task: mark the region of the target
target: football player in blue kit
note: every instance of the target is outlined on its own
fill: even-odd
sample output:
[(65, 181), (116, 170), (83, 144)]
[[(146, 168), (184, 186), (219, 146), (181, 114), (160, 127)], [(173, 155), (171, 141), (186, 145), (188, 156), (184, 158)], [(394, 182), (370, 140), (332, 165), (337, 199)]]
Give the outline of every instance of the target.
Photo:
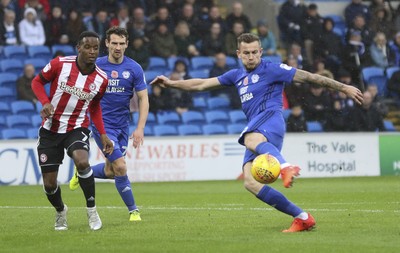
[[(135, 202), (130, 181), (127, 175), (127, 168), (125, 157), (129, 136), (133, 141), (134, 149), (143, 144), (144, 135), (144, 131), (149, 109), (147, 86), (142, 68), (137, 62), (123, 55), (128, 45), (128, 34), (126, 29), (118, 27), (111, 27), (106, 33), (106, 46), (109, 52), (107, 56), (98, 58), (96, 62), (97, 66), (107, 73), (108, 79), (108, 84), (106, 92), (101, 101), (104, 125), (109, 137), (114, 143), (114, 150), (112, 154), (107, 154), (103, 152), (106, 158), (106, 162), (92, 166), (93, 173), (95, 178), (110, 179), (114, 179), (116, 187), (130, 214), (129, 221), (141, 221), (140, 214)], [(135, 91), (137, 95), (139, 107), (139, 117), (136, 129), (130, 136), (129, 130), (130, 112), (130, 101)], [(93, 136), (99, 148), (103, 150), (98, 131), (93, 124)], [(76, 172), (70, 182), (70, 189), (75, 191), (79, 186), (79, 181), (77, 181)]]
[(193, 79), (173, 81), (164, 76), (158, 76), (150, 84), (158, 84), (164, 87), (174, 88), (189, 91), (201, 91), (235, 85), (242, 103), (242, 108), (248, 120), (248, 124), (239, 137), (239, 143), (246, 147), (243, 163), (244, 181), (244, 187), (262, 201), (269, 205), (286, 214), (293, 216), (294, 220), (290, 227), (282, 232), (297, 232), (312, 229), (315, 225), (315, 219), (309, 214), (291, 202), (281, 193), (270, 186), (258, 183), (250, 173), (252, 162), (258, 154), (268, 153), (276, 157), (281, 165), (281, 175), (284, 187), (289, 188), (292, 184), (293, 178), (299, 175), (300, 168), (287, 162), (280, 153), (285, 132), (285, 123), (282, 113), (283, 100), (282, 95), (284, 86), (294, 82), (315, 84), (343, 92), (357, 103), (361, 105), (363, 98), (361, 91), (356, 88), (322, 76), (281, 64), (272, 63), (261, 59), (263, 51), (258, 36), (250, 33), (244, 33), (237, 38), (237, 55), (243, 64), (243, 68), (231, 70), (220, 76), (206, 79)]

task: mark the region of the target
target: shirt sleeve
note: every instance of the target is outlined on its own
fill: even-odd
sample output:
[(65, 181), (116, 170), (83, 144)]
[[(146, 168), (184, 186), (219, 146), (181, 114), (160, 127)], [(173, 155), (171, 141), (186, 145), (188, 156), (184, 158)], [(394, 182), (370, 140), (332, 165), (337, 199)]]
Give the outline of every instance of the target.
[(217, 77), (217, 78), (221, 85), (226, 86), (231, 86), (235, 85), (235, 78), (237, 74), (237, 69), (233, 69), (233, 70), (228, 71), (221, 75)]

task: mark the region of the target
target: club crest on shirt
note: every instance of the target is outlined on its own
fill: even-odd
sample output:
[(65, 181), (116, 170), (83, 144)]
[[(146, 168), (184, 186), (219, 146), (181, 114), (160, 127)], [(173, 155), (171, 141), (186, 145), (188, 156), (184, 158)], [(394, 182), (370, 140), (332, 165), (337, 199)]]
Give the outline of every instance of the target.
[(118, 72), (114, 70), (112, 71), (111, 72), (111, 77), (114, 78), (118, 78)]
[(92, 84), (89, 84), (89, 88), (91, 91), (95, 91), (96, 89), (96, 85), (94, 83), (90, 83)]
[(124, 71), (123, 70), (122, 75), (124, 79), (127, 79), (131, 76), (130, 75), (129, 71)]
[(44, 163), (48, 160), (48, 158), (46, 154), (41, 154), (40, 156), (40, 160), (43, 164)]
[(254, 74), (254, 76), (253, 74), (251, 78), (252, 82), (253, 83), (257, 83), (259, 79), (259, 75), (258, 74)]
[(248, 77), (245, 77), (244, 81), (243, 79), (243, 84), (246, 85), (248, 85)]

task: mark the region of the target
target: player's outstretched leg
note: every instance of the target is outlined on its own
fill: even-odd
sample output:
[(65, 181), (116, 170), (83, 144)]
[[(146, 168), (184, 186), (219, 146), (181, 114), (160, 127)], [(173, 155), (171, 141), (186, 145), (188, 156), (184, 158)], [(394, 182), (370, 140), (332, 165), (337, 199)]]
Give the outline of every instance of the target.
[(130, 216), (129, 219), (131, 221), (139, 221), (141, 220), (140, 213), (135, 203), (130, 181), (127, 175), (123, 175), (125, 176), (115, 176), (115, 185), (122, 199), (127, 207), (129, 211)]
[(285, 188), (289, 188), (292, 186), (294, 178), (300, 175), (300, 170), (299, 166), (292, 165), (288, 164), (281, 154), (278, 148), (271, 143), (269, 142), (261, 142), (256, 148), (256, 152), (259, 154), (263, 154), (268, 153), (277, 158), (281, 165), (281, 177)]

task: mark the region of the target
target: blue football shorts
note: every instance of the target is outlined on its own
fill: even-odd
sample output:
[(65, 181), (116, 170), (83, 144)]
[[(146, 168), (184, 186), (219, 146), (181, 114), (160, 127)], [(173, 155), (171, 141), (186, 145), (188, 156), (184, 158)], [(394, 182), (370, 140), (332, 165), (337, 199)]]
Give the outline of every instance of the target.
[(113, 153), (109, 154), (105, 154), (103, 151), (103, 146), (100, 137), (100, 135), (96, 128), (93, 127), (93, 136), (99, 148), (110, 162), (113, 162), (119, 158), (123, 157), (125, 156), (129, 138), (129, 126), (121, 128), (113, 129), (109, 129), (111, 128), (106, 129), (106, 133), (109, 138), (113, 143), (114, 144), (114, 148)]
[[(244, 137), (246, 133), (257, 132), (263, 134), (267, 139), (267, 141), (274, 145), (280, 152), (282, 148), (284, 135), (286, 130), (286, 125), (281, 111), (266, 111), (261, 113), (251, 120), (248, 124), (244, 129), (241, 134), (238, 141), (242, 145), (244, 145)], [(258, 155), (247, 149), (246, 149), (243, 161), (243, 165), (254, 160)]]

